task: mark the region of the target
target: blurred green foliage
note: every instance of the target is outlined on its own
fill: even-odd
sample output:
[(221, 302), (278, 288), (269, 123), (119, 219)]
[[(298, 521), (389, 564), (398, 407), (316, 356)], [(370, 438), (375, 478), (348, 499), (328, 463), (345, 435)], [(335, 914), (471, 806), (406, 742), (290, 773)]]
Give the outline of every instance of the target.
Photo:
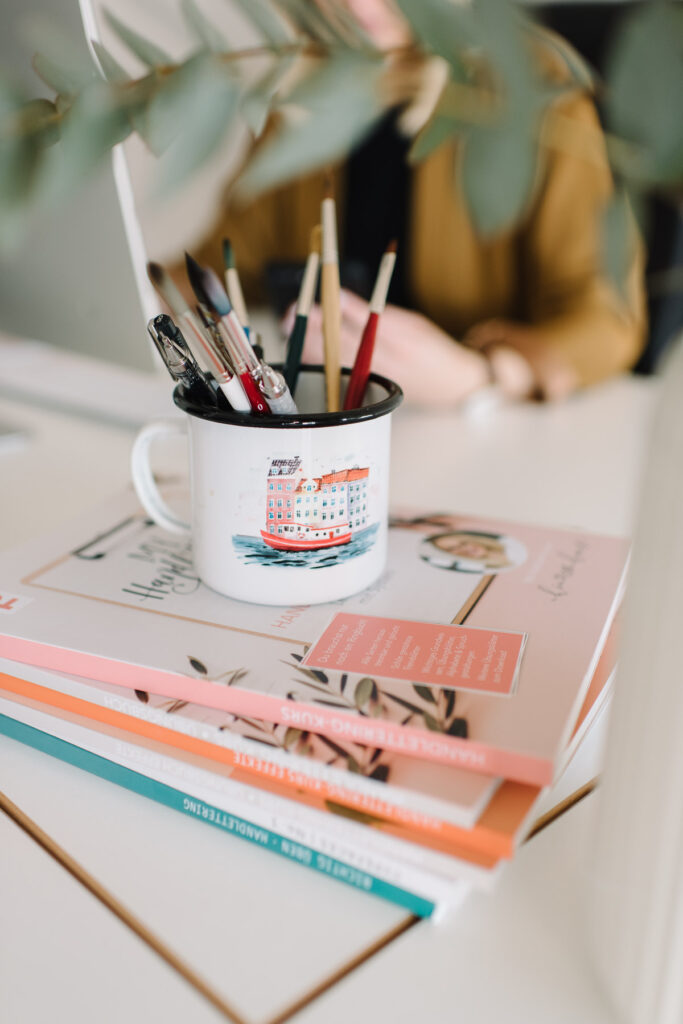
[[(101, 44), (93, 44), (98, 66), (77, 66), (52, 35), (34, 59), (34, 70), (55, 93), (54, 101), (31, 99), (15, 87), (0, 82), (0, 244), (19, 238), (27, 214), (38, 205), (58, 201), (94, 170), (114, 145), (136, 131), (160, 159), (160, 185), (165, 189), (179, 186), (240, 126), (250, 132), (251, 144), (236, 185), (245, 198), (340, 159), (371, 130), (388, 106), (406, 101), (411, 67), (432, 54), (446, 62), (448, 77), (433, 113), (414, 140), (409, 159), (419, 162), (444, 143), (457, 137), (459, 180), (474, 224), (483, 237), (513, 227), (530, 203), (548, 143), (540, 137), (544, 116), (566, 91), (596, 86), (605, 100), (608, 150), (618, 188), (604, 218), (606, 268), (617, 282), (624, 271), (629, 212), (650, 189), (679, 196), (683, 177), (683, 126), (678, 105), (683, 91), (683, 5), (654, 0), (625, 18), (612, 46), (604, 82), (563, 41), (542, 34), (526, 10), (504, 0), (476, 0), (465, 6), (446, 0), (395, 0), (412, 31), (413, 44), (388, 50), (377, 49), (338, 0), (230, 0), (251, 25), (258, 42), (247, 49), (234, 49), (193, 0), (181, 0), (181, 9), (195, 44), (189, 57), (179, 64), (155, 44), (107, 13), (110, 28), (148, 71), (134, 79)], [(540, 34), (563, 60), (568, 73), (562, 86), (548, 84), (531, 52)]]

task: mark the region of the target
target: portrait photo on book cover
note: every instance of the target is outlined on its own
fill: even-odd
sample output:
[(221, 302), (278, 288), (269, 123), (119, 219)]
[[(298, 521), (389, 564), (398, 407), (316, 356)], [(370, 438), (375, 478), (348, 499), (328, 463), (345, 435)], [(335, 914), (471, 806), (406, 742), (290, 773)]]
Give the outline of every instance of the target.
[(517, 568), (525, 562), (528, 556), (526, 548), (518, 539), (502, 534), (472, 529), (456, 529), (428, 536), (419, 546), (419, 555), (422, 560), (438, 568), (465, 573), (479, 574), (484, 573), (488, 575), (504, 572)]

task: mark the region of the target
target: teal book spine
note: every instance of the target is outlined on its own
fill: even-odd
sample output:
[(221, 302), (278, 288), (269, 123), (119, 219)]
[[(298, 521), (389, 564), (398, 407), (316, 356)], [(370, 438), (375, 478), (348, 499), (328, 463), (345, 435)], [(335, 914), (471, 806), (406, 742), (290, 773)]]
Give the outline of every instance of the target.
[(296, 843), (268, 829), (209, 804), (204, 801), (35, 728), (0, 714), (0, 733), (8, 737), (147, 798), (278, 854), (301, 865), (400, 906), (419, 917), (429, 917), (436, 907), (431, 901), (304, 845)]

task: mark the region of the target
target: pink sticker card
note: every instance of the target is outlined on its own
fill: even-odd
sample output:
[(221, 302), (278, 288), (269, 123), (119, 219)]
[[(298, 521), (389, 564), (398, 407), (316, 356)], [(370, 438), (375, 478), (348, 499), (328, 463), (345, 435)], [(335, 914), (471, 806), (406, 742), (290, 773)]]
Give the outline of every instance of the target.
[(463, 689), (498, 695), (511, 695), (516, 687), (522, 657), (527, 637), (525, 633), (372, 616), (342, 612), (337, 614), (307, 653), (302, 662), (305, 666), (456, 689)]

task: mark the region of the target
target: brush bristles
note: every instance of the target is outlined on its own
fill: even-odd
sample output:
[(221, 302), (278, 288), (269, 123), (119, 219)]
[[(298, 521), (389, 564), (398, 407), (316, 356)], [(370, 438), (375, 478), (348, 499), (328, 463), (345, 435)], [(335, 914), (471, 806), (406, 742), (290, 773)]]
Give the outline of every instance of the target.
[(232, 308), (230, 301), (218, 277), (212, 269), (208, 268), (201, 271), (201, 285), (208, 300), (208, 304), (221, 316), (228, 315)]
[(157, 263), (151, 261), (147, 263), (147, 270), (148, 276), (151, 282), (155, 287), (159, 287), (164, 283), (165, 273), (162, 267)]
[(323, 199), (330, 199), (334, 198), (333, 183), (332, 173), (328, 172), (325, 175), (323, 187)]
[(207, 297), (202, 284), (203, 269), (186, 251), (185, 256), (186, 269), (189, 281), (195, 295), (199, 302), (208, 305)]
[(392, 240), (387, 246), (385, 252), (388, 253), (397, 253), (397, 240)]
[(223, 258), (225, 269), (235, 269), (235, 263), (233, 247), (229, 239), (224, 239), (222, 244)]
[(188, 308), (188, 304), (176, 286), (168, 273), (158, 263), (151, 262), (147, 263), (147, 273), (152, 284), (174, 316), (179, 317)]

